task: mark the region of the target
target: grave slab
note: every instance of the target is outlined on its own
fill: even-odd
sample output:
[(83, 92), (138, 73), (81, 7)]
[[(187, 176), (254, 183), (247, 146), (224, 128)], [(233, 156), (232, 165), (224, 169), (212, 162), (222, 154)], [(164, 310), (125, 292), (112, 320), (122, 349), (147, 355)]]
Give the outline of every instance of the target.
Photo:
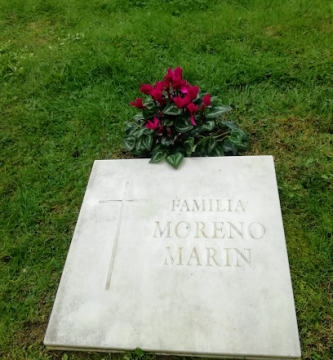
[(177, 171), (165, 163), (150, 165), (147, 159), (95, 161), (61, 279), (44, 341), (48, 349), (99, 351), (125, 351), (137, 348), (153, 353), (225, 358), (268, 359), (300, 359), (300, 346), (286, 245), (273, 160), (272, 156), (245, 156), (243, 157), (186, 158)]

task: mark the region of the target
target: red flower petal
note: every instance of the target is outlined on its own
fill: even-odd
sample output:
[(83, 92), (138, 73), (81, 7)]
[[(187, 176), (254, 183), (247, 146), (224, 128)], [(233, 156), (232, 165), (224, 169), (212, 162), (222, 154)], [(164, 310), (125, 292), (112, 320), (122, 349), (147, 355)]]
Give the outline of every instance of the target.
[(167, 80), (165, 81), (171, 82), (174, 75), (175, 75), (173, 70), (170, 68), (169, 67), (167, 75), (163, 77)]
[(178, 67), (174, 69), (175, 78), (176, 77), (181, 79), (182, 77), (182, 68)]
[(191, 97), (191, 101), (192, 100), (196, 99), (197, 96), (199, 91), (199, 87), (197, 86), (193, 86), (188, 89), (188, 93), (187, 94)]
[(198, 107), (200, 106), (196, 105), (192, 104), (194, 103), (190, 103), (187, 107), (191, 114), (196, 113), (198, 111)]
[(183, 105), (182, 105), (183, 107), (188, 106), (191, 102), (192, 99), (191, 98), (188, 94), (183, 98)]
[(153, 88), (153, 86), (148, 84), (143, 85), (141, 82), (140, 85), (141, 86), (139, 91), (147, 95), (151, 95), (150, 94)]
[(181, 109), (183, 106), (183, 100), (180, 96), (178, 97), (174, 97), (173, 99), (175, 103), (176, 104), (178, 109)]
[(143, 99), (139, 98), (135, 100), (135, 104), (134, 102), (130, 102), (130, 105), (133, 106), (138, 107), (136, 108), (142, 109), (147, 108), (145, 107), (147, 106), (143, 105), (142, 100)]
[(206, 94), (203, 98), (203, 103), (207, 106), (209, 106), (211, 103), (211, 98), (210, 94)]

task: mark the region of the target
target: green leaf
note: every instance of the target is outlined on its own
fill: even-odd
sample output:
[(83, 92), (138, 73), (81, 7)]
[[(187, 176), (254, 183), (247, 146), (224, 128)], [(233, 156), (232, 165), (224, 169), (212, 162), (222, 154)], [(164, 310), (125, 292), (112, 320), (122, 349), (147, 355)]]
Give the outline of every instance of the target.
[(145, 120), (150, 119), (152, 119), (157, 112), (158, 111), (156, 107), (150, 109), (148, 108), (146, 108), (142, 110), (143, 115)]
[(139, 138), (136, 146), (136, 150), (139, 152), (146, 150), (150, 151), (151, 147), (153, 143), (153, 136), (151, 135), (141, 135), (143, 136)]
[(183, 117), (178, 119), (177, 120), (175, 123), (175, 127), (176, 131), (183, 133), (189, 131), (193, 129), (194, 127), (190, 121), (191, 120)]
[(68, 355), (66, 353), (62, 356), (62, 360), (68, 360)]
[(221, 130), (222, 129), (233, 129), (238, 128), (237, 124), (231, 121), (226, 121), (220, 120), (218, 123), (218, 124)]
[(203, 138), (197, 143), (195, 150), (195, 154), (199, 156), (206, 156), (207, 154), (207, 142), (209, 138), (207, 137)]
[(148, 98), (144, 103), (144, 104), (149, 110), (153, 109), (156, 105), (153, 99), (152, 98)]
[(171, 145), (173, 143), (173, 139), (171, 137), (171, 139), (167, 137), (162, 137), (161, 142), (162, 145), (167, 146)]
[(157, 144), (155, 144), (155, 145), (151, 151), (153, 153), (154, 153), (162, 149), (162, 145), (159, 143)]
[(185, 156), (185, 149), (183, 145), (184, 144), (179, 144), (181, 145), (177, 145), (172, 149), (172, 153), (176, 153), (180, 152), (181, 153)]
[(136, 348), (134, 351), (135, 355), (139, 357), (143, 357), (144, 356), (144, 352), (139, 348)]
[(186, 153), (186, 154), (189, 158), (194, 150), (194, 138), (192, 137), (188, 138), (184, 143), (184, 145)]
[(139, 127), (136, 123), (130, 122), (126, 122), (124, 125), (124, 130), (127, 135), (131, 135), (133, 133), (138, 129), (139, 129)]
[(154, 131), (154, 130), (146, 128), (147, 127), (144, 127), (140, 129), (135, 133), (135, 135), (138, 139), (139, 138), (143, 135), (149, 135), (153, 133)]
[(134, 150), (133, 149), (135, 145), (135, 142), (136, 140), (134, 136), (128, 136), (123, 139), (123, 142), (124, 148), (128, 151)]
[(211, 153), (214, 149), (216, 147), (217, 143), (216, 139), (215, 139), (211, 137), (209, 137), (207, 141), (206, 146), (208, 154), (212, 154)]
[(205, 130), (204, 125), (197, 125), (194, 129), (189, 132), (189, 135), (195, 137), (195, 136), (200, 134), (201, 133)]
[(207, 121), (204, 125), (204, 130), (207, 131), (212, 132), (210, 131), (214, 130), (215, 126), (215, 121), (213, 120), (209, 120), (211, 121)]
[(173, 103), (165, 107), (163, 111), (162, 112), (167, 115), (181, 115), (182, 113), (182, 109), (178, 109), (177, 106)]
[(243, 130), (236, 128), (238, 129), (232, 129), (231, 134), (231, 135), (233, 134), (237, 135), (240, 139), (248, 141), (246, 140), (248, 140), (248, 136)]
[(200, 140), (197, 145), (195, 150), (197, 155), (202, 156), (207, 156), (211, 154), (217, 145), (217, 140), (209, 136)]
[(133, 117), (134, 122), (135, 121), (139, 121), (138, 120), (144, 119), (143, 113), (141, 112), (137, 114)]
[(229, 106), (224, 105), (220, 106), (215, 106), (211, 108), (209, 113), (207, 115), (206, 113), (206, 118), (209, 119), (213, 119), (221, 115), (222, 114), (231, 110), (231, 107)]
[(159, 151), (154, 152), (151, 158), (150, 163), (157, 163), (161, 161), (163, 159), (164, 159), (166, 154), (165, 151), (161, 150), (157, 150)]
[(210, 154), (212, 156), (224, 156), (223, 148), (217, 143), (217, 144)]
[(248, 135), (243, 131), (239, 129), (232, 129), (231, 134), (229, 138), (230, 142), (234, 145), (240, 150), (245, 151), (248, 149), (249, 145), (248, 139)]
[(178, 152), (172, 155), (167, 156), (166, 161), (172, 166), (176, 169), (177, 169), (182, 160), (183, 160), (184, 156), (182, 153)]
[(150, 151), (153, 143), (153, 136), (151, 135), (144, 135), (139, 139), (142, 139), (142, 143), (145, 149), (148, 149), (146, 150)]
[(163, 126), (172, 126), (173, 125), (173, 121), (168, 119), (164, 120), (163, 121)]
[(222, 142), (222, 148), (225, 154), (226, 153), (231, 153), (236, 156), (238, 152), (238, 150), (237, 148), (230, 140), (226, 139)]

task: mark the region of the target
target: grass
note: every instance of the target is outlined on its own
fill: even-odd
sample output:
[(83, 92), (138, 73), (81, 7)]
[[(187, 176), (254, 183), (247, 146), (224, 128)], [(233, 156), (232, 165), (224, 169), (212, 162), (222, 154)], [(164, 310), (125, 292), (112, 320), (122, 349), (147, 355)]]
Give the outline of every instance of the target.
[[(301, 341), (303, 359), (332, 360), (333, 342), (332, 260), (333, 250), (332, 188), (333, 152), (332, 142), (333, 106), (333, 6), (331, 1), (289, 0), (219, 0), (215, 1), (201, 0), (113, 0), (1, 0), (0, 5), (0, 75), (1, 175), (0, 308), (0, 359), (123, 359), (124, 355), (109, 355), (51, 352), (45, 351), (42, 341), (93, 161), (127, 156), (122, 149), (122, 124), (136, 111), (127, 104), (139, 95), (138, 82), (149, 83), (161, 78), (168, 67), (182, 66), (186, 79), (220, 97), (235, 110), (228, 117), (239, 123), (251, 136), (252, 144), (248, 154), (273, 154), (275, 158)], [(154, 357), (132, 353), (125, 360), (150, 359)]]

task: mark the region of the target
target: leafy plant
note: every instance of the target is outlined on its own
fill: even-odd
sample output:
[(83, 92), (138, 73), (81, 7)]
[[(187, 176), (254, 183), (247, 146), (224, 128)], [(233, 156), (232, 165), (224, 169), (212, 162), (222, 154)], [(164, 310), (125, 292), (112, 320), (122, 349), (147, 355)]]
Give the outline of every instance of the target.
[(124, 355), (123, 360), (143, 360), (141, 359), (150, 360), (155, 360), (156, 356), (153, 354), (149, 354), (145, 353), (142, 349), (138, 348), (134, 349), (136, 350), (130, 351), (129, 351)]
[(231, 110), (230, 106), (222, 105), (218, 98), (202, 93), (198, 86), (191, 86), (187, 81), (182, 79), (182, 69), (178, 67), (172, 71), (170, 67), (163, 81), (156, 82), (155, 86), (140, 84), (140, 92), (151, 96), (143, 103), (142, 98), (137, 98), (131, 105), (142, 111), (135, 115), (132, 122), (127, 122), (124, 129), (126, 134), (123, 140), (124, 147), (134, 155), (144, 157), (151, 157), (150, 163), (157, 163), (164, 159), (172, 166), (177, 169), (184, 157), (197, 156), (213, 156), (236, 155), (240, 152), (249, 149), (249, 136), (233, 122), (224, 120), (223, 116)]

